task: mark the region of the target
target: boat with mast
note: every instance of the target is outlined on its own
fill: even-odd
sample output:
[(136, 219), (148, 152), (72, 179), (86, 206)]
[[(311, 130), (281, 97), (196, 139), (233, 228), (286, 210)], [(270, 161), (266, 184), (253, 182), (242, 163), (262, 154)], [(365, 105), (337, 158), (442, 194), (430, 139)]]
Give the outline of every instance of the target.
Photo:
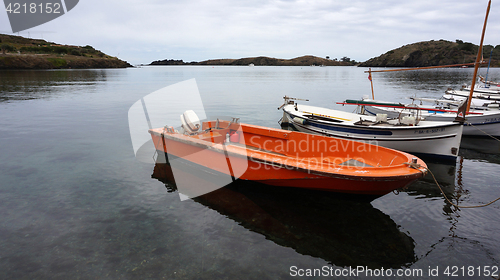
[[(345, 105), (355, 105), (362, 106), (363, 113), (367, 113), (371, 115), (386, 115), (389, 117), (405, 117), (412, 116), (419, 120), (434, 121), (455, 121), (458, 116), (464, 120), (464, 126), (463, 135), (480, 136), (488, 135), (493, 136), (500, 136), (500, 110), (496, 110), (497, 106), (493, 106), (489, 105), (482, 110), (474, 110), (470, 108), (474, 97), (479, 93), (474, 92), (479, 66), (482, 62), (481, 57), (486, 26), (491, 4), (490, 0), (487, 9), (479, 48), (474, 66), (474, 72), (468, 96), (454, 103), (460, 109), (442, 108), (434, 106), (420, 106), (414, 103), (409, 104), (394, 103), (374, 100), (373, 85), (372, 86), (372, 100), (366, 99), (359, 101), (353, 100), (349, 100), (339, 103)], [(376, 72), (405, 71), (448, 67), (457, 65), (446, 65), (444, 66), (436, 66), (402, 69), (379, 70), (373, 71), (370, 68), (368, 71), (370, 82), (372, 73)]]
[(463, 127), (462, 122), (445, 122), (423, 121), (410, 117), (390, 119), (378, 116), (371, 116), (359, 113), (352, 113), (325, 108), (298, 104), (298, 99), (285, 96), (283, 105), (278, 108), (283, 110), (282, 125), (287, 124), (292, 126), (299, 131), (321, 135), (363, 142), (403, 151), (420, 156), (438, 158), (444, 160), (455, 160), (459, 150)]

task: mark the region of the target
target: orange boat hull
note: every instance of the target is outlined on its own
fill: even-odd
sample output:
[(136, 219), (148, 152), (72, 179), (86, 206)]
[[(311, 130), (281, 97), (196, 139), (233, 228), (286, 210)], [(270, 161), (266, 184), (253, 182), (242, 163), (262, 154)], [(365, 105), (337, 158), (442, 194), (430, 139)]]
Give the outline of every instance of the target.
[[(355, 194), (380, 195), (405, 187), (425, 174), (426, 166), (420, 159), (416, 159), (419, 168), (408, 167), (414, 156), (402, 152), (358, 142), (296, 132), (244, 124), (229, 123), (226, 129), (207, 129), (214, 126), (214, 122), (207, 122), (202, 125), (205, 132), (189, 136), (163, 129), (154, 129), (150, 131), (156, 150), (200, 167), (200, 170), (208, 170), (236, 177), (240, 179), (257, 181), (269, 185), (295, 187)], [(227, 133), (239, 133), (238, 137), (230, 137), (234, 142), (225, 142)], [(334, 151), (333, 146), (342, 148)], [(350, 163), (361, 164), (360, 166), (354, 166)]]

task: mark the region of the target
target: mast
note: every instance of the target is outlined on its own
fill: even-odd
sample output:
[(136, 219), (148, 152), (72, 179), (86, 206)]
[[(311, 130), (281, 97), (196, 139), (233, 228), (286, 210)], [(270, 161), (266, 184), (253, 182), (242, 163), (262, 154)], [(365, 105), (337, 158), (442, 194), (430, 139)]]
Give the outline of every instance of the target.
[(491, 4), (491, 0), (489, 0), (488, 6), (487, 7), (485, 19), (482, 32), (479, 48), (476, 60), (475, 65), (474, 73), (472, 81), (470, 93), (468, 98), (466, 112), (469, 112), (473, 95), (474, 90), (477, 77), (477, 74), (481, 58), (483, 44), (486, 27)]
[(372, 72), (370, 67), (368, 72), (369, 72), (368, 80), (369, 79), (371, 83), (372, 99), (373, 100), (375, 100), (374, 96), (374, 92), (373, 85), (372, 76), (371, 74)]
[(491, 48), (490, 56), (488, 64), (488, 66), (485, 79), (485, 88), (489, 88), (489, 84), (487, 83), (488, 81), (488, 77), (490, 66), (491, 60), (492, 58), (493, 48)]

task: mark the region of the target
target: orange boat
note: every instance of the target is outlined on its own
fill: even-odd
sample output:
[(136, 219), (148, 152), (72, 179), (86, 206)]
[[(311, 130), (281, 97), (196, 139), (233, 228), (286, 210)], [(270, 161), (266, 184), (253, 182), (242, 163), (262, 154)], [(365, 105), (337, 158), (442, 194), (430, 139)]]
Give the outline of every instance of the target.
[(342, 139), (240, 123), (235, 118), (231, 121), (207, 121), (200, 123), (193, 111), (188, 111), (181, 116), (182, 126), (179, 131), (170, 126), (149, 130), (157, 151), (168, 155), (170, 159), (178, 159), (198, 166), (201, 170), (241, 179), (256, 181), (270, 185), (296, 187), (347, 193), (373, 195), (383, 195), (397, 189), (403, 188), (427, 173), (426, 164), (418, 158), (406, 153), (374, 145)]

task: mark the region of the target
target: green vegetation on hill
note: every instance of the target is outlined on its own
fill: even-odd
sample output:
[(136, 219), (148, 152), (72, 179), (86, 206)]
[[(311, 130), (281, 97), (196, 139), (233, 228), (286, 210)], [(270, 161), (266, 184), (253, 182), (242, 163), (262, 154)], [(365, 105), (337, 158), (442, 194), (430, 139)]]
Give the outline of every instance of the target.
[(77, 46), (61, 45), (43, 40), (26, 38), (19, 36), (0, 34), (0, 47), (1, 51), (0, 58), (0, 69), (41, 69), (64, 68), (118, 68), (133, 67), (129, 63), (110, 56), (88, 45), (83, 47)]
[(255, 57), (236, 59), (221, 59), (204, 61), (198, 63), (201, 65), (246, 65), (253, 64), (257, 66), (263, 65), (268, 66), (309, 66), (313, 65), (318, 66), (322, 65), (327, 66), (344, 66), (353, 65), (356, 63), (353, 61), (340, 61), (327, 59), (309, 55), (307, 56), (303, 56), (291, 59), (281, 59), (266, 57)]
[(348, 66), (357, 64), (354, 60), (344, 57), (339, 61), (335, 59), (323, 58), (308, 55), (291, 59), (280, 59), (261, 56), (259, 57), (253, 57), (237, 59), (216, 59), (199, 62), (192, 62), (186, 63), (181, 60), (177, 60), (169, 59), (152, 62), (150, 65), (242, 65), (244, 66), (252, 64), (256, 66), (309, 66), (313, 65), (318, 66), (324, 65), (325, 66)]
[[(471, 63), (475, 62), (479, 46), (477, 45), (459, 40), (454, 42), (443, 40), (435, 41), (430, 41), (420, 42), (403, 46), (371, 59), (358, 65), (364, 67), (419, 67)], [(489, 60), (491, 50), (493, 50), (492, 56), (491, 67), (500, 67), (500, 44), (494, 47), (486, 44), (483, 48), (483, 56), (484, 60)]]

